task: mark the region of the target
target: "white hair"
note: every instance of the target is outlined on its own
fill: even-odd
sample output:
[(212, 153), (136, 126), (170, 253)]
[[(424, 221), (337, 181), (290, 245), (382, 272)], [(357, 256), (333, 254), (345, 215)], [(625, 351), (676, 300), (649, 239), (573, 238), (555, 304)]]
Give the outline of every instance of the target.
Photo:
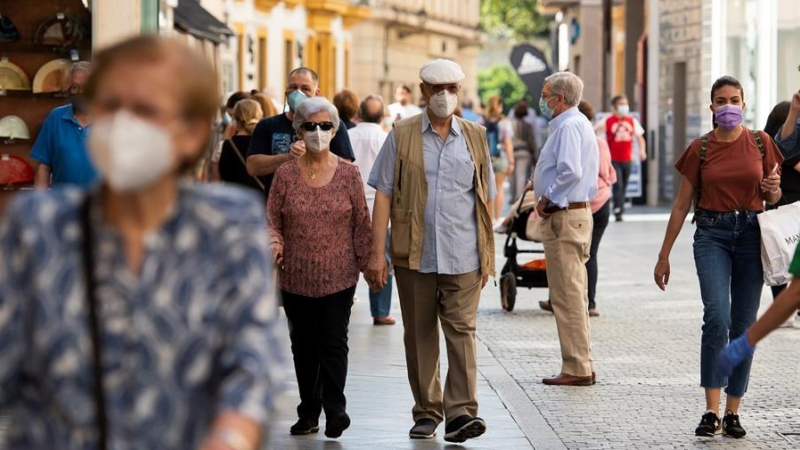
[(584, 86), (582, 81), (576, 74), (569, 72), (557, 72), (545, 78), (545, 83), (549, 82), (551, 87), (550, 91), (551, 95), (558, 94), (562, 95), (564, 98), (566, 103), (571, 106), (575, 106), (579, 104), (582, 97), (583, 86)]
[(297, 132), (305, 121), (306, 122), (309, 117), (317, 113), (324, 112), (328, 112), (335, 130), (339, 128), (340, 122), (339, 114), (335, 106), (323, 97), (312, 97), (300, 102), (294, 115), (293, 123), (293, 127)]

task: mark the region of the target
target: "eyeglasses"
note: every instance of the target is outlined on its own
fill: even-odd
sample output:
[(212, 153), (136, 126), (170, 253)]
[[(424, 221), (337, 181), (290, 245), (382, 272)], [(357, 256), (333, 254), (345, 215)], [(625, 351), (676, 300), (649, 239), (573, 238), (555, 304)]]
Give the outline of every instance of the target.
[(330, 131), (333, 127), (333, 123), (329, 121), (323, 122), (305, 122), (301, 124), (302, 129), (309, 132), (314, 131), (318, 128), (324, 131)]

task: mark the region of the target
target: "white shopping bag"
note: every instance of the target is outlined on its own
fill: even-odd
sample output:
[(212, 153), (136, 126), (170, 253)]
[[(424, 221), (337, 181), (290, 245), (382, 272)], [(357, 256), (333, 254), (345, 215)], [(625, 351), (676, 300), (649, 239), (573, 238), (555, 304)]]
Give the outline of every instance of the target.
[(777, 209), (762, 213), (757, 216), (761, 232), (761, 257), (765, 284), (770, 287), (789, 283), (791, 276), (788, 271), (800, 234), (800, 201), (791, 204), (782, 206)]

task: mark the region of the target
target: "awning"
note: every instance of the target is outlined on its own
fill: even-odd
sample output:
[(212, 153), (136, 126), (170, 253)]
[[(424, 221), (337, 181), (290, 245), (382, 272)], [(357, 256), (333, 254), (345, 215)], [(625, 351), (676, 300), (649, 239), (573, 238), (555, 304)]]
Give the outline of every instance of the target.
[(179, 0), (178, 5), (174, 10), (174, 21), (175, 27), (184, 31), (198, 38), (208, 40), (218, 44), (227, 36), (234, 36), (235, 34), (229, 27), (215, 17), (201, 6), (198, 0)]

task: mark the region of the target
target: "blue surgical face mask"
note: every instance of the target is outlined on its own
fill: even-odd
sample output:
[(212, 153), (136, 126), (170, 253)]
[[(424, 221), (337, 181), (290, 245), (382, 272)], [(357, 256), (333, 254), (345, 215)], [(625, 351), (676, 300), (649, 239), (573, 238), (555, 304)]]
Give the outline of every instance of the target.
[(543, 97), (540, 97), (539, 102), (539, 106), (540, 112), (543, 117), (548, 120), (552, 119), (554, 112), (548, 105), (549, 100), (547, 100)]
[(289, 106), (291, 112), (295, 112), (299, 104), (303, 101), (309, 98), (303, 92), (299, 90), (291, 91), (287, 96), (287, 102)]
[(629, 105), (619, 105), (617, 109), (619, 114), (622, 116), (626, 116), (629, 114), (630, 110), (630, 109)]

